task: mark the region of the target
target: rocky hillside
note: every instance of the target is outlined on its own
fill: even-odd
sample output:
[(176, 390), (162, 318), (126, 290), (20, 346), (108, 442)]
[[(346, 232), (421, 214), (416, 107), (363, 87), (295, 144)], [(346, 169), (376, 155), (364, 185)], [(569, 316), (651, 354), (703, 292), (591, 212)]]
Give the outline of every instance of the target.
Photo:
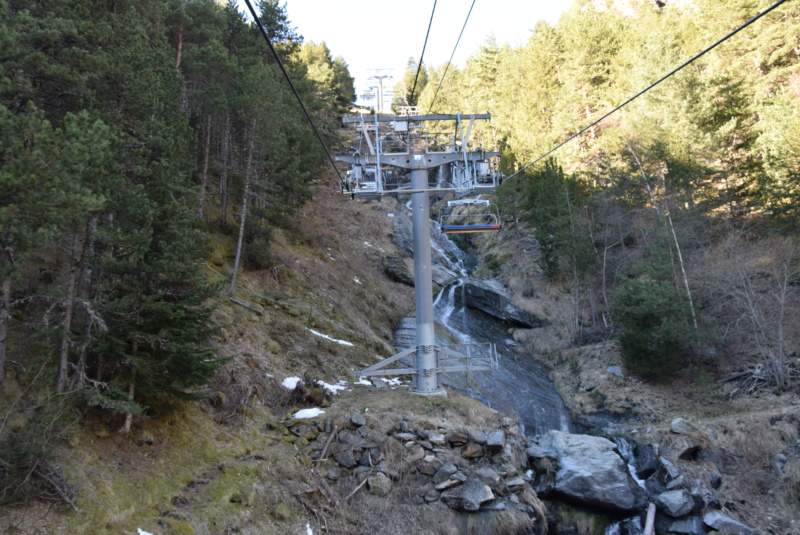
[[(800, 492), (800, 402), (795, 392), (759, 392), (731, 398), (732, 383), (716, 384), (716, 377), (686, 376), (666, 384), (647, 384), (623, 370), (613, 337), (576, 342), (567, 319), (572, 312), (568, 294), (538, 275), (535, 245), (524, 228), (509, 226), (499, 235), (470, 238), (466, 244), (483, 261), (474, 273), (499, 280), (514, 292), (516, 305), (545, 321), (541, 327), (513, 331), (530, 356), (553, 366), (552, 377), (581, 427), (596, 437), (555, 432), (532, 439), (521, 434), (513, 414), (500, 414), (452, 390), (446, 398), (412, 396), (404, 384), (356, 381), (351, 372), (391, 355), (392, 330), (413, 308), (413, 287), (386, 275), (407, 259), (392, 237), (396, 201), (351, 202), (327, 182), (318, 183), (313, 202), (275, 234), (270, 269), (246, 273), (232, 300), (225, 300), (219, 311), (219, 351), (232, 358), (203, 393), (204, 402), (135, 422), (131, 434), (118, 434), (119, 422), (98, 414), (75, 419), (66, 436), (51, 437), (56, 460), (38, 480), (51, 500), (1, 509), (0, 533), (180, 534), (264, 533), (538, 533), (572, 534), (635, 533), (645, 523), (647, 502), (657, 503), (656, 533), (800, 533), (798, 499)], [(210, 278), (230, 271), (233, 243), (219, 237), (207, 266)], [(7, 401), (32, 397), (22, 376), (8, 382)], [(629, 472), (623, 453), (635, 468)]]

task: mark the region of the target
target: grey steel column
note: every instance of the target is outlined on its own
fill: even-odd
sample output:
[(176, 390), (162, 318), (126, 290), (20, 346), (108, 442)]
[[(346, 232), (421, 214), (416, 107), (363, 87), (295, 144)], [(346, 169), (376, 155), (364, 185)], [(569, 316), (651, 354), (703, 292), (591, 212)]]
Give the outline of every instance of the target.
[[(411, 189), (419, 191), (412, 194), (412, 217), (416, 311), (417, 371), (417, 383), (414, 391), (419, 394), (442, 394), (443, 390), (439, 388), (436, 370), (437, 364), (436, 359), (433, 309), (432, 258), (430, 244), (430, 217), (429, 213), (430, 203), (428, 189), (428, 167), (412, 168), (411, 175)], [(426, 166), (423, 156), (414, 156), (421, 166)]]

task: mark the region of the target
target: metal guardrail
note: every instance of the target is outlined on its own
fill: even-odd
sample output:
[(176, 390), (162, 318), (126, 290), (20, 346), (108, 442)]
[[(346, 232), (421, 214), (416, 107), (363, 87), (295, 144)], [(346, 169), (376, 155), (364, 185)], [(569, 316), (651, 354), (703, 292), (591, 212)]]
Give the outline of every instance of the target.
[[(481, 371), (491, 371), (497, 366), (498, 358), (496, 347), (494, 343), (472, 343), (466, 344), (438, 345), (433, 347), (436, 353), (436, 366), (435, 371), (441, 373)], [(417, 347), (411, 347), (370, 367), (353, 372), (356, 377), (401, 375), (416, 375), (419, 371), (417, 365)], [(397, 363), (404, 367), (396, 368), (386, 368), (389, 364)], [(408, 357), (411, 362), (399, 362)]]

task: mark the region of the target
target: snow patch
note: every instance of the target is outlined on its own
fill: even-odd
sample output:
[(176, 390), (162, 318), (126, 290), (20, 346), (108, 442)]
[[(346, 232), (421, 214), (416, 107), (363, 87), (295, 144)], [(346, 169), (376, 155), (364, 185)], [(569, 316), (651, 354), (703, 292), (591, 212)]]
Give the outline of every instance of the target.
[(389, 385), (395, 386), (399, 386), (403, 384), (400, 378), (398, 378), (388, 379), (382, 378), (380, 379)]
[(286, 388), (290, 390), (294, 390), (299, 382), (303, 381), (302, 380), (301, 378), (293, 376), (294, 377), (288, 377), (283, 380), (282, 385)]
[(295, 419), (302, 419), (313, 418), (325, 413), (325, 411), (319, 408), (311, 408), (307, 409), (303, 409), (295, 413), (292, 417)]
[(366, 241), (364, 243), (365, 248), (366, 247), (373, 247), (372, 244)]
[(137, 534), (140, 535), (154, 535), (150, 533), (143, 530), (139, 528), (137, 528)]
[(346, 385), (346, 381), (339, 381), (339, 383), (335, 385), (327, 383), (321, 380), (317, 380), (317, 384), (321, 386), (332, 394), (337, 394), (341, 390), (348, 390), (345, 385)]
[(367, 377), (361, 376), (358, 381), (354, 382), (355, 385), (363, 385), (370, 386), (373, 384), (368, 380), (365, 378)]
[(307, 523), (306, 526), (306, 535), (313, 535), (313, 532), (311, 528), (309, 523)]
[(335, 339), (327, 335), (318, 332), (312, 329), (306, 329), (311, 333), (322, 338), (332, 341), (341, 345), (349, 346), (353, 346), (355, 345), (347, 341)]

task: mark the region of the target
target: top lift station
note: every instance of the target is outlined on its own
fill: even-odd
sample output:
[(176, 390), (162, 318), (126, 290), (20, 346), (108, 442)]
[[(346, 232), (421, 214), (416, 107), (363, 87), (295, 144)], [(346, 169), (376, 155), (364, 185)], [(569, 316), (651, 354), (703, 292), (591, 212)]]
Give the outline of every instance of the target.
[[(443, 233), (495, 232), (500, 230), (501, 224), (497, 211), (488, 199), (469, 198), (470, 195), (491, 194), (503, 178), (496, 165), (500, 152), (488, 152), (479, 146), (473, 148), (470, 139), (476, 120), (490, 120), (490, 114), (456, 115), (444, 114), (418, 115), (413, 108), (405, 107), (398, 116), (384, 114), (345, 116), (343, 121), (359, 132), (359, 147), (352, 147), (351, 154), (335, 158), (350, 165), (341, 191), (353, 198), (379, 199), (384, 195), (411, 195), (416, 313), (416, 346), (405, 350), (373, 366), (354, 372), (357, 376), (410, 374), (413, 378), (412, 391), (426, 395), (444, 395), (442, 373), (489, 370), (496, 364), (497, 356), (494, 344), (437, 345), (434, 335), (433, 300), (430, 236), (430, 193), (453, 193), (455, 197), (438, 216), (438, 225)], [(401, 362), (412, 361), (412, 366), (401, 368), (386, 368), (390, 364)]]

